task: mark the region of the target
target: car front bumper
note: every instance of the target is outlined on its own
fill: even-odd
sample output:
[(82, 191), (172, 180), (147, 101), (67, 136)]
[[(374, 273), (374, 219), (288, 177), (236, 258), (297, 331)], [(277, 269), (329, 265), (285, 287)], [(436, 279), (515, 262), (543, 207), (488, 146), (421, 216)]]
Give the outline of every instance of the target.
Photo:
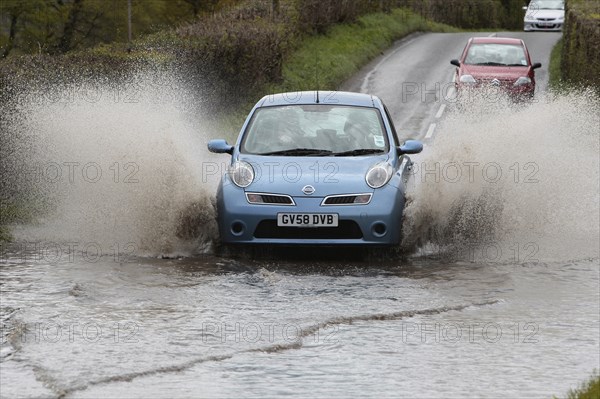
[(535, 84), (529, 84), (518, 86), (513, 86), (513, 81), (501, 82), (500, 85), (493, 85), (488, 81), (484, 82), (479, 82), (476, 84), (466, 84), (460, 83), (456, 84), (456, 100), (462, 103), (476, 100), (479, 101), (482, 99), (492, 102), (498, 101), (502, 96), (506, 96), (517, 101), (524, 98), (532, 98), (535, 91)]
[(524, 31), (562, 31), (563, 22), (544, 22), (533, 21), (529, 22), (524, 22)]
[[(229, 244), (271, 244), (294, 245), (369, 245), (387, 246), (399, 244), (401, 237), (402, 214), (405, 203), (403, 190), (389, 184), (373, 191), (373, 195), (369, 204), (335, 205), (321, 206), (323, 197), (293, 197), (295, 205), (250, 204), (246, 201), (244, 190), (232, 184), (220, 185), (217, 201), (218, 222), (221, 242)], [(277, 213), (301, 213), (338, 214), (338, 227), (277, 227)]]

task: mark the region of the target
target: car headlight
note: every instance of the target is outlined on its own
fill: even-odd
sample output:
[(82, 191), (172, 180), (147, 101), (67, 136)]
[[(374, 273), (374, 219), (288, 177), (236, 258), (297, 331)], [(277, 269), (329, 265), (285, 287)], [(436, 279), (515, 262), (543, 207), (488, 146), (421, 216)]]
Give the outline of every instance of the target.
[(233, 182), (239, 187), (244, 188), (248, 186), (253, 182), (254, 178), (254, 171), (252, 167), (249, 163), (242, 161), (237, 161), (230, 167), (229, 174)]
[(367, 173), (365, 178), (366, 182), (370, 187), (375, 189), (384, 186), (391, 178), (393, 173), (393, 169), (391, 165), (387, 162), (382, 162), (372, 166)]
[(515, 83), (514, 82), (514, 86), (520, 86), (524, 85), (529, 84), (532, 82), (530, 78), (526, 76), (522, 77), (519, 77)]
[(477, 82), (473, 77), (472, 75), (462, 75), (460, 78), (460, 82), (462, 83), (466, 83), (473, 84), (477, 83)]

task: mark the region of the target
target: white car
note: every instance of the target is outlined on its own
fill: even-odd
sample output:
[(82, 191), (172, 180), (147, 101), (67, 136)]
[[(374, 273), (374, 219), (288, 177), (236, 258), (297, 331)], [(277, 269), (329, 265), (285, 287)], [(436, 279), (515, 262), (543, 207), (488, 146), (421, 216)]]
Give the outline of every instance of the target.
[(524, 31), (561, 31), (564, 23), (564, 0), (531, 0), (531, 1), (528, 7), (522, 7), (526, 11), (524, 19)]

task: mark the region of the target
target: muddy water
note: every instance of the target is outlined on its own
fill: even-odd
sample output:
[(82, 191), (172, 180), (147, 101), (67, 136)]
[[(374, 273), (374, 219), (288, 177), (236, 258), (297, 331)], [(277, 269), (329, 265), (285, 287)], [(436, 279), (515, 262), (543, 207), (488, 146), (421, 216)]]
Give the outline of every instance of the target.
[(330, 396), (353, 393), (382, 396), (436, 397), (443, 389), (445, 397), (548, 396), (565, 392), (598, 365), (598, 260), (526, 264), (465, 262), (446, 263), (432, 258), (418, 257), (375, 265), (368, 262), (337, 263), (230, 260), (209, 256), (178, 260), (129, 258), (127, 263), (104, 257), (92, 263), (74, 257), (51, 263), (24, 257), (20, 247), (17, 253), (7, 252), (1, 268), (3, 317), (2, 374), (3, 396), (132, 397), (201, 397)]
[(401, 256), (384, 259), (326, 254), (269, 254), (258, 259), (218, 256), (211, 243), (215, 236), (211, 199), (223, 159), (207, 155), (201, 121), (176, 106), (177, 100), (157, 102), (157, 88), (149, 86), (138, 102), (115, 105), (113, 96), (95, 101), (20, 103), (9, 126), (26, 145), (28, 157), (16, 156), (11, 174), (31, 186), (31, 204), (44, 208), (43, 217), (31, 225), (15, 227), (16, 242), (3, 246), (0, 266), (2, 334), (0, 376), (2, 397), (193, 397), (358, 396), (383, 397), (546, 397), (563, 394), (600, 366), (598, 186), (598, 102), (586, 92), (548, 98), (519, 110), (484, 104), (471, 113), (451, 112), (439, 127), (444, 133), (418, 158), (406, 219), (408, 236)]

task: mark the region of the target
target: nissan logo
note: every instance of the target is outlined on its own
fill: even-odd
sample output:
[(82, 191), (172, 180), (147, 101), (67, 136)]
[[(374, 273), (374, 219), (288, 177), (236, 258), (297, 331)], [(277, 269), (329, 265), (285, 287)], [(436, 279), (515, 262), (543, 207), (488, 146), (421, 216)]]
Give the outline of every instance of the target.
[(306, 195), (310, 195), (314, 193), (315, 192), (315, 188), (314, 187), (310, 185), (307, 185), (302, 188), (302, 192)]

